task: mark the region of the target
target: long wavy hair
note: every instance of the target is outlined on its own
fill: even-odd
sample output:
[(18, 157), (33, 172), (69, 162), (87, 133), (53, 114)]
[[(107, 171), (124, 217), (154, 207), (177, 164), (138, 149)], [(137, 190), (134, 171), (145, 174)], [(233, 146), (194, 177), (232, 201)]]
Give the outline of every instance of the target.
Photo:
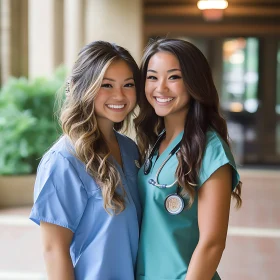
[[(109, 66), (114, 62), (121, 60), (127, 63), (133, 73), (136, 91), (137, 92), (140, 86), (140, 74), (138, 66), (133, 58), (127, 50), (117, 45), (102, 41), (95, 41), (82, 48), (75, 63), (66, 86), (66, 97), (60, 113), (60, 121), (63, 132), (71, 141), (74, 147), (75, 156), (85, 164), (87, 172), (94, 178), (99, 185), (101, 189), (104, 202), (104, 207), (107, 212), (117, 214), (121, 212), (125, 209), (125, 192), (120, 179), (120, 175), (116, 168), (108, 158), (110, 154), (109, 148), (98, 126), (95, 114), (94, 101), (101, 86), (104, 75)], [(128, 116), (124, 122), (114, 124), (114, 129), (118, 131), (127, 127), (130, 116)], [(116, 191), (119, 185), (122, 192)]]
[[(197, 47), (187, 41), (176, 39), (160, 39), (156, 40), (152, 40), (145, 49), (140, 68), (141, 76), (141, 88), (138, 102), (140, 109), (139, 115), (134, 121), (136, 132), (136, 138), (143, 161), (145, 157), (155, 142), (159, 134), (164, 128), (164, 122), (162, 117), (157, 116), (154, 110), (145, 97), (145, 83), (147, 72), (147, 68), (151, 57), (158, 52), (168, 52), (174, 55), (179, 61), (185, 86), (190, 97), (189, 107), (187, 117), (185, 121), (184, 132), (180, 148), (177, 154), (178, 162), (176, 173), (178, 183), (183, 189), (182, 193), (189, 195), (189, 202), (188, 207), (191, 207), (194, 200), (198, 178), (203, 156), (206, 146), (206, 134), (209, 129), (214, 129), (229, 146), (229, 140), (226, 122), (219, 112), (219, 97), (216, 88), (214, 84), (210, 67), (205, 57)], [(241, 196), (241, 182), (239, 182), (232, 195), (236, 200), (236, 206), (240, 207), (242, 203)]]

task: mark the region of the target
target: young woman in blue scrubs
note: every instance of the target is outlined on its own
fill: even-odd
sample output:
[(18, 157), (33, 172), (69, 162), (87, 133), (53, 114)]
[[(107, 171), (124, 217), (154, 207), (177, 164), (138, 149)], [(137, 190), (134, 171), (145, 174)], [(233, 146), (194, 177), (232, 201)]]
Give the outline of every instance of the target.
[(139, 249), (138, 254), (136, 280), (216, 280), (221, 279), (216, 271), (225, 247), (230, 207), (231, 196), (237, 199), (237, 206), (241, 205), (240, 193), (241, 189), (241, 184), (234, 160), (228, 144), (228, 136), (226, 123), (219, 112), (219, 100), (217, 91), (214, 85), (210, 68), (203, 54), (192, 44), (183, 40), (169, 39), (163, 39), (151, 42), (145, 50), (140, 70), (143, 79), (141, 83), (142, 91), (139, 99), (140, 113), (135, 121), (138, 145), (143, 157), (144, 166), (139, 170), (138, 185), (143, 209), (143, 213)]
[(66, 95), (60, 118), (63, 135), (50, 149), (43, 157), (38, 168), (34, 197), (35, 201), (29, 218), (40, 225), (42, 235), (44, 255), (48, 279), (105, 280), (133, 280), (138, 246), (139, 232), (139, 225), (141, 213), (137, 187), (137, 171), (138, 151), (136, 145), (132, 140), (117, 132), (124, 126), (136, 104), (136, 98), (139, 87), (139, 70), (137, 64), (127, 50), (117, 45), (101, 41), (97, 41), (87, 45), (81, 50), (72, 70), (71, 77), (67, 84)]

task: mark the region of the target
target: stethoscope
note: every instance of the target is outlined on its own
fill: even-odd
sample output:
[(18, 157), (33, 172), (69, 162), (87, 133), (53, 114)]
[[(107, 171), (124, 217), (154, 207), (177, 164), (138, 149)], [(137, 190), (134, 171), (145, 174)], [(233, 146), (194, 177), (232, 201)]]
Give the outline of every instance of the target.
[[(170, 214), (175, 215), (180, 213), (183, 211), (185, 204), (183, 199), (179, 194), (180, 189), (179, 185), (178, 185), (175, 193), (167, 196), (164, 203), (165, 208)], [(155, 176), (155, 179), (150, 179), (149, 178), (148, 183), (160, 189), (169, 188), (173, 187), (177, 182), (177, 178), (172, 184), (161, 184), (158, 182), (158, 178), (160, 173), (167, 162), (180, 148), (181, 140), (171, 151), (168, 156), (163, 162), (159, 168)], [(161, 141), (164, 137), (165, 135), (165, 131), (163, 131), (159, 136), (152, 149), (144, 164), (144, 174), (147, 175), (150, 173), (152, 166), (152, 160), (155, 153), (158, 149), (160, 145)]]

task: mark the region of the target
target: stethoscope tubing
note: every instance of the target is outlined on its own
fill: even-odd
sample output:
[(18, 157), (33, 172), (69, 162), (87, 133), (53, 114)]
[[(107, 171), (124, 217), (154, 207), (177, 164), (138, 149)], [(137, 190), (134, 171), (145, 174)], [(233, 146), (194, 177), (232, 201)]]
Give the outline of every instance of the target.
[[(161, 189), (166, 188), (170, 188), (174, 186), (177, 182), (177, 178), (172, 184), (161, 184), (158, 182), (158, 178), (161, 171), (167, 162), (180, 148), (181, 140), (171, 151), (168, 156), (163, 162), (159, 168), (155, 176), (155, 179), (149, 179), (149, 184), (153, 184), (152, 185)], [(160, 141), (165, 133), (165, 131), (163, 131), (163, 133), (159, 135), (159, 136), (154, 146), (153, 147), (151, 152), (146, 160), (144, 164), (144, 174), (147, 175), (149, 174), (152, 167), (152, 159), (156, 150), (159, 147)]]

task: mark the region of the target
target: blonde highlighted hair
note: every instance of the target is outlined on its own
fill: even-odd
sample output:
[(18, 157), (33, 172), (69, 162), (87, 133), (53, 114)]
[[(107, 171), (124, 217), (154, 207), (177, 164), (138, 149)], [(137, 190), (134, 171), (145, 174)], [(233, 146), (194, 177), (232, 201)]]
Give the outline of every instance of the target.
[[(85, 164), (87, 172), (92, 176), (101, 188), (105, 210), (109, 213), (119, 213), (125, 209), (125, 192), (120, 179), (120, 175), (116, 168), (109, 159), (110, 151), (101, 132), (98, 127), (95, 115), (94, 100), (101, 86), (104, 75), (106, 71), (112, 62), (119, 60), (125, 61), (132, 71), (136, 89), (138, 91), (140, 83), (139, 69), (135, 61), (127, 50), (117, 45), (102, 41), (95, 41), (85, 46), (80, 52), (72, 70), (71, 76), (67, 83), (67, 94), (61, 110), (60, 119), (61, 126), (64, 134), (70, 138), (75, 150), (75, 156)], [(120, 123), (114, 125), (115, 130), (126, 128), (130, 115), (126, 120)], [(117, 193), (118, 186), (122, 191)]]

